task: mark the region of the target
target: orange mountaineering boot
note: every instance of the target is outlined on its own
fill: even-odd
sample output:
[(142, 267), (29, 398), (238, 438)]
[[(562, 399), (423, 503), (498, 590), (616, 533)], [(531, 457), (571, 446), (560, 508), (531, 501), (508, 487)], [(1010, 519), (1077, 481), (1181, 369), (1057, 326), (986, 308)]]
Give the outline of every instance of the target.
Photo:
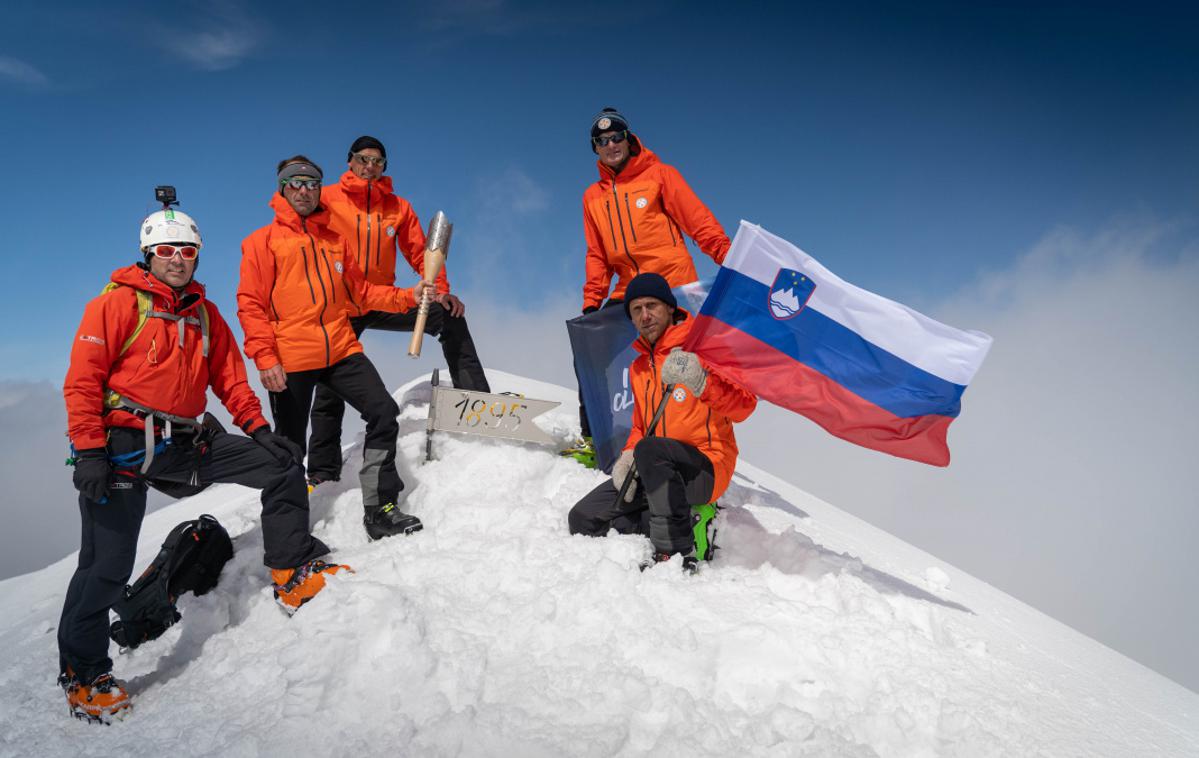
[(346, 565), (326, 563), (318, 559), (310, 561), (293, 569), (271, 569), (274, 597), (289, 614), (294, 614), (299, 607), (310, 600), (325, 587), (325, 573), (336, 573), (343, 568), (352, 573), (352, 569)]
[(99, 675), (89, 684), (82, 684), (69, 669), (59, 677), (59, 683), (63, 688), (66, 696), (69, 712), (78, 719), (93, 723), (110, 724), (113, 719), (122, 719), (131, 711), (131, 702), (125, 683), (116, 679), (109, 673)]

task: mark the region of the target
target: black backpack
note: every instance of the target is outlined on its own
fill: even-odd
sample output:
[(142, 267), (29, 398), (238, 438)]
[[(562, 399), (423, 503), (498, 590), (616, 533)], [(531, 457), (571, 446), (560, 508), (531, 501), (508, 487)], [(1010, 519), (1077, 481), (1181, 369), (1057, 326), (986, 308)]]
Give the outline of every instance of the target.
[(221, 569), (233, 556), (232, 542), (227, 532), (214, 517), (205, 514), (198, 519), (181, 523), (172, 529), (154, 560), (132, 585), (126, 586), (122, 597), (113, 607), (119, 618), (110, 628), (110, 638), (123, 648), (134, 648), (147, 641), (156, 639), (181, 618), (174, 602), (187, 590), (201, 596), (216, 586)]

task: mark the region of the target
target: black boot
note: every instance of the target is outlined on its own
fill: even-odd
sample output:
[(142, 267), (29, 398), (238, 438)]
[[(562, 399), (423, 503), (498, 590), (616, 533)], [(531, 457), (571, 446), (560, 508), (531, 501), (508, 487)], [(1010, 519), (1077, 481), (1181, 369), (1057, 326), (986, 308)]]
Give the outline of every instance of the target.
[[(698, 571), (698, 558), (693, 547), (690, 551), (682, 554), (682, 571), (689, 575), (695, 575)], [(639, 569), (643, 572), (659, 563), (668, 562), (675, 554), (663, 552), (655, 552), (650, 559), (640, 564)]]
[(412, 515), (403, 513), (393, 502), (383, 506), (366, 508), (363, 523), (370, 539), (375, 540), (399, 534), (409, 534), (422, 530), (423, 526), (419, 519)]

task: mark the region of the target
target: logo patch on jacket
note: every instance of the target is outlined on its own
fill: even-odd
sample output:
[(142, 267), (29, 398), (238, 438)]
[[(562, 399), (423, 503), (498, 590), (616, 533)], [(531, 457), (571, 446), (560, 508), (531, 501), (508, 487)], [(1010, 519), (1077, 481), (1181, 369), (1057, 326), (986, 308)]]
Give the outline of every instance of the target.
[(648, 203), (647, 198), (643, 197), (639, 197), (635, 203), (636, 207), (640, 209), (645, 208)]
[(343, 265), (341, 261), (334, 261), (334, 268), (339, 274), (343, 273)]
[(395, 228), (391, 225), (386, 226), (386, 233), (388, 237), (395, 237)]
[(80, 335), (79, 340), (92, 343), (99, 345), (105, 345), (106, 343), (104, 339), (102, 338), (90, 335)]
[(681, 403), (686, 400), (687, 394), (685, 388), (681, 387), (676, 387), (672, 394), (673, 399), (677, 402)]

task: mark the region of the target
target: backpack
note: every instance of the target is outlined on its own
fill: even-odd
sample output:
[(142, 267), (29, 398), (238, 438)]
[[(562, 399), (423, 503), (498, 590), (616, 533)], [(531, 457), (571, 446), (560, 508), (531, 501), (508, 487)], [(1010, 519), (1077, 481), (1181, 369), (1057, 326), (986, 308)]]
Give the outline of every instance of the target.
[(175, 605), (178, 597), (188, 591), (201, 596), (216, 586), (222, 568), (233, 556), (232, 542), (227, 532), (214, 517), (206, 514), (195, 520), (182, 522), (170, 531), (156, 557), (132, 585), (126, 586), (121, 599), (112, 607), (120, 619), (110, 626), (109, 637), (123, 648), (132, 649), (147, 641), (156, 639), (182, 618)]

